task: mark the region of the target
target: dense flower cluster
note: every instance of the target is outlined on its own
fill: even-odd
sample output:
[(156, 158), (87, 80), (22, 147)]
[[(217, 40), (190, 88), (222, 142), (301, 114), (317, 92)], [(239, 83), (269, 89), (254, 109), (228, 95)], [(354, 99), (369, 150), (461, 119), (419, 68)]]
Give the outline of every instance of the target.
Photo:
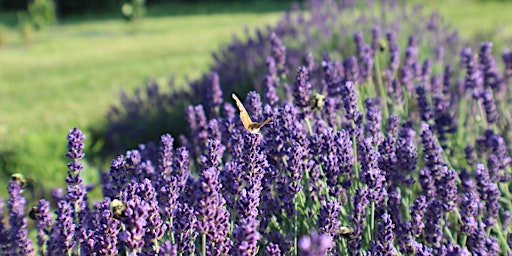
[[(30, 213), (37, 229), (37, 250), (42, 255), (377, 255), (512, 255), (511, 208), (509, 140), (505, 132), (511, 124), (507, 102), (512, 70), (508, 51), (503, 54), (505, 70), (501, 73), (491, 53), (492, 43), (483, 43), (478, 56), (469, 48), (462, 50), (460, 67), (444, 61), (452, 52), (437, 46), (433, 52), (419, 51), (417, 38), (412, 35), (402, 52), (393, 29), (397, 24), (382, 23), (371, 28), (372, 40), (366, 43), (363, 32), (355, 32), (353, 38), (355, 52), (344, 60), (325, 54), (320, 61), (307, 53), (305, 60), (292, 64), (293, 55), (276, 33), (267, 38), (271, 49), (266, 57), (264, 91), (248, 93), (243, 104), (254, 123), (273, 118), (258, 134), (249, 132), (236, 114), (235, 105), (221, 101), (222, 95), (231, 95), (223, 85), (223, 73), (209, 73), (209, 86), (201, 95), (208, 99), (208, 104), (189, 106), (186, 111), (189, 133), (180, 136), (178, 149), (173, 136), (166, 134), (161, 136), (159, 146), (148, 142), (114, 159), (109, 170), (102, 175), (103, 200), (94, 203), (87, 197), (88, 187), (81, 179), (84, 135), (77, 127), (69, 132), (67, 190), (55, 190), (55, 217), (51, 216), (49, 200), (41, 199)], [(9, 183), (8, 220), (0, 219), (0, 253), (7, 255), (29, 255), (35, 250), (28, 236), (25, 200), (22, 195), (24, 178), (16, 174)], [(312, 5), (328, 9), (321, 18), (313, 11), (311, 19), (332, 18), (333, 10), (313, 0)], [(427, 22), (427, 29), (435, 30), (438, 25), (434, 17)], [(386, 31), (387, 48), (380, 44), (381, 31)], [(332, 28), (325, 28), (319, 33), (334, 33)], [(5, 212), (1, 199), (0, 209)]]

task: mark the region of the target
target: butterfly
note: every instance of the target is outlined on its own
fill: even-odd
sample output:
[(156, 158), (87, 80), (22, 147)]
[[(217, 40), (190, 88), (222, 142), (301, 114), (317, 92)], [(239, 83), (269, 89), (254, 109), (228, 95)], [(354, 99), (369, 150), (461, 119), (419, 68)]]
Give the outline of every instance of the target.
[(258, 133), (260, 130), (260, 128), (271, 121), (272, 117), (267, 118), (267, 119), (260, 123), (252, 121), (248, 113), (243, 105), (236, 95), (233, 92), (232, 97), (235, 101), (238, 108), (240, 112), (240, 118), (245, 128), (250, 132), (254, 134)]

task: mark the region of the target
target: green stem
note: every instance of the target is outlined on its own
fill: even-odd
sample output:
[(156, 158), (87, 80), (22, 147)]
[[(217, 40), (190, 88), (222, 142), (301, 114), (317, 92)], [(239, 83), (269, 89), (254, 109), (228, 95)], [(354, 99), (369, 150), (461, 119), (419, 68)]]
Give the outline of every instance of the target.
[(382, 81), (382, 77), (379, 62), (379, 54), (377, 51), (375, 54), (375, 59), (374, 61), (375, 65), (375, 69), (378, 87), (380, 96), (382, 100), (382, 104), (383, 112), (384, 115), (383, 122), (389, 118), (389, 114), (387, 98), (387, 94)]
[(297, 201), (296, 197), (298, 196), (295, 196), (294, 201), (294, 248), (295, 256), (299, 255), (298, 254), (297, 242), (298, 238), (298, 224), (297, 205)]

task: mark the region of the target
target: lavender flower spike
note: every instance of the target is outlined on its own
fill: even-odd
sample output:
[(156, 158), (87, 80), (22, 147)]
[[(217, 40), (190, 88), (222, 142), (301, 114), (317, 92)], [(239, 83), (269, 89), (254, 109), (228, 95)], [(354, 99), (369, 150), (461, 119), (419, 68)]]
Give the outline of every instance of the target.
[(302, 237), (299, 241), (298, 246), (301, 251), (300, 255), (305, 256), (317, 256), (326, 255), (328, 249), (333, 247), (333, 242), (331, 238), (332, 237), (321, 234), (314, 232), (307, 236)]
[(302, 66), (297, 69), (297, 75), (296, 77), (294, 90), (293, 92), (295, 100), (295, 104), (299, 107), (300, 107), (304, 108), (309, 106), (310, 104), (311, 88), (311, 84), (308, 80), (309, 78), (308, 73), (308, 69)]
[[(8, 231), (9, 243), (6, 249), (6, 255), (31, 255), (34, 250), (32, 246), (32, 242), (30, 238), (28, 238), (27, 221), (24, 211), (26, 203), (26, 199), (22, 195), (22, 187), (21, 183), (14, 179), (10, 179), (8, 188), (10, 197), (8, 201), (9, 217), (10, 215), (9, 222), (10, 230)], [(3, 241), (2, 244), (6, 242)]]

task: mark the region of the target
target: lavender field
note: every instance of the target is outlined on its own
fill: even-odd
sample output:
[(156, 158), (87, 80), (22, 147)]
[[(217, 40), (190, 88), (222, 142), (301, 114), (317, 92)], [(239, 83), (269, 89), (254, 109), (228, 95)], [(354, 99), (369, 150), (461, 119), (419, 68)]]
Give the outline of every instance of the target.
[[(457, 29), (444, 22), (442, 15), (392, 1), (377, 1), (361, 8), (361, 1), (312, 0), (293, 7), (277, 24), (248, 35), (248, 40), (235, 40), (222, 51), (216, 52), (210, 72), (190, 83), (190, 88), (167, 92), (156, 82), (149, 83), (134, 96), (124, 96), (121, 106), (113, 106), (108, 115), (108, 127), (95, 141), (103, 141), (102, 153), (106, 156), (122, 151), (121, 155), (107, 160), (111, 167), (101, 172), (101, 183), (89, 184), (83, 180), (85, 135), (81, 128), (72, 128), (68, 134), (68, 166), (67, 187), (53, 189), (49, 198), (39, 200), (35, 206), (28, 205), (23, 193), (29, 180), (19, 174), (12, 176), (8, 184), (9, 198), (0, 201), (0, 254), (5, 255), (512, 255), (510, 143), (512, 120), (512, 53), (508, 48), (498, 49), (492, 41), (468, 42), (461, 39)], [(94, 190), (101, 190), (102, 198), (94, 201), (89, 195)], [(242, 101), (236, 105), (233, 94)], [(130, 143), (140, 144), (130, 149)]]

